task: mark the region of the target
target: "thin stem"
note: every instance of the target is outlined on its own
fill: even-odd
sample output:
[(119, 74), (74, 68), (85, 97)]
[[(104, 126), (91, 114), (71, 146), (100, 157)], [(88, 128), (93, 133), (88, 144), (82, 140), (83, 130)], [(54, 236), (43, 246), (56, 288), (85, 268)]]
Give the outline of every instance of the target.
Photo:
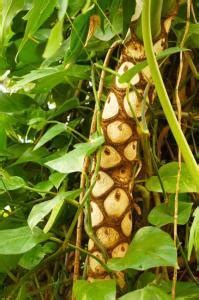
[(198, 182), (199, 174), (199, 169), (194, 157), (188, 144), (178, 122), (169, 99), (166, 89), (164, 85), (154, 52), (153, 51), (153, 45), (152, 40), (151, 29), (150, 10), (151, 0), (145, 0), (144, 3), (142, 13), (142, 23), (143, 37), (146, 54), (147, 59), (150, 69), (151, 73), (157, 92), (159, 99), (166, 117), (169, 125), (177, 143), (181, 152), (187, 167), (191, 175), (193, 180), (199, 189), (199, 180)]
[(98, 134), (101, 134), (101, 119), (100, 108), (100, 104), (96, 88), (95, 77), (95, 71), (94, 66), (92, 66), (91, 75), (93, 91), (95, 100), (96, 119), (96, 126)]
[(198, 281), (192, 272), (192, 271), (187, 260), (187, 258), (181, 245), (181, 241), (180, 243), (179, 238), (177, 238), (177, 241), (179, 249), (184, 260), (185, 266), (190, 277), (197, 286), (199, 286), (199, 282)]
[[(177, 249), (177, 241), (178, 233), (177, 229), (178, 223), (178, 201), (179, 189), (181, 173), (182, 166), (182, 162), (181, 153), (179, 149), (178, 154), (178, 169), (176, 185), (176, 189), (174, 205), (174, 224), (173, 228), (174, 232), (174, 238), (173, 236), (175, 248), (176, 247)], [(181, 50), (180, 55), (180, 60), (179, 69), (175, 91), (175, 96), (177, 107), (179, 125), (181, 126), (181, 117), (182, 119), (181, 110), (181, 102), (179, 96), (179, 89), (182, 78), (183, 62), (183, 54)], [(191, 5), (191, 1), (189, 0), (188, 0), (187, 5), (187, 17), (185, 29), (183, 37), (179, 47), (183, 47), (186, 39), (187, 34), (189, 30), (190, 10)], [(175, 300), (176, 296), (177, 273), (177, 270), (178, 266), (176, 262), (173, 273), (172, 292), (172, 300)]]
[(91, 192), (96, 182), (99, 169), (101, 156), (101, 150), (99, 150), (96, 156), (96, 166), (95, 171), (92, 178), (92, 182), (89, 188), (86, 192), (83, 198), (81, 203), (78, 208), (71, 224), (68, 231), (65, 239), (65, 243), (67, 243), (70, 239), (77, 222), (79, 216), (87, 200), (87, 199)]
[(199, 73), (196, 68), (194, 63), (193, 62), (193, 61), (189, 53), (186, 53), (185, 56), (189, 65), (190, 68), (195, 79), (199, 80)]
[(10, 271), (8, 270), (6, 272), (7, 274), (10, 278), (10, 280), (11, 278), (13, 282), (17, 283), (18, 279), (17, 281), (17, 277)]
[(74, 249), (78, 249), (80, 252), (84, 253), (89, 256), (93, 258), (102, 265), (105, 270), (109, 273), (112, 271), (107, 267), (108, 266), (104, 263), (94, 255), (90, 252), (86, 250), (71, 244), (72, 243), (68, 243), (68, 246)]
[(96, 67), (101, 69), (109, 73), (114, 75), (115, 76), (119, 76), (119, 74), (115, 71), (107, 67), (106, 67), (103, 65), (96, 63), (95, 64)]

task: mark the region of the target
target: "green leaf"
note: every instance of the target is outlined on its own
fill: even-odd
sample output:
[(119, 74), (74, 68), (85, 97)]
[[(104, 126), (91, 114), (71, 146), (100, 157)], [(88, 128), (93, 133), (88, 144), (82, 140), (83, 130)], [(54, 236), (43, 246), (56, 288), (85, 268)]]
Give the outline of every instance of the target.
[(193, 214), (194, 218), (191, 228), (190, 233), (188, 247), (188, 260), (190, 260), (191, 254), (193, 248), (194, 246), (196, 253), (198, 261), (199, 259), (199, 207), (197, 207), (194, 212)]
[(50, 90), (55, 86), (62, 82), (66, 82), (72, 80), (79, 79), (84, 80), (82, 79), (87, 79), (89, 78), (90, 66), (82, 65), (75, 65), (64, 67), (62, 64), (61, 66), (38, 69), (34, 70), (27, 74), (22, 77), (17, 77), (15, 78), (19, 80), (11, 87), (10, 91), (15, 93), (19, 90), (24, 89), (22, 90), (28, 91), (33, 90), (39, 92), (46, 92)]
[(69, 0), (60, 0), (59, 3), (59, 9), (58, 16), (59, 20), (63, 19), (67, 10), (69, 4)]
[(122, 0), (122, 6), (123, 10), (122, 8), (123, 16), (123, 38), (124, 38), (129, 28), (129, 27), (133, 13), (135, 10), (136, 5), (135, 0), (131, 1), (133, 0)]
[(4, 44), (6, 39), (7, 39), (8, 33), (9, 30), (14, 17), (23, 7), (24, 5), (24, 0), (5, 0), (7, 1), (3, 1), (2, 14), (1, 24), (0, 31), (0, 44), (2, 45)]
[(5, 151), (7, 147), (7, 139), (6, 132), (4, 128), (0, 128), (0, 151)]
[(28, 39), (34, 35), (34, 34), (52, 13), (54, 9), (57, 2), (57, 0), (47, 0), (43, 1), (37, 0), (33, 0), (33, 5), (31, 9), (28, 13), (26, 17), (27, 21), (28, 20), (23, 38), (20, 44), (18, 49), (18, 53), (20, 52), (26, 43)]
[(171, 300), (171, 297), (163, 290), (155, 286), (151, 286), (153, 285), (149, 286), (146, 286), (145, 288), (133, 291), (133, 292), (128, 293), (125, 295), (119, 298), (118, 300), (136, 300), (140, 299), (147, 300)]
[(199, 24), (190, 23), (189, 27), (189, 31), (187, 36), (186, 39), (186, 46), (192, 48), (190, 49), (194, 48), (198, 48), (199, 46), (199, 40), (198, 42), (199, 36)]
[(79, 11), (83, 8), (86, 3), (86, 0), (72, 0), (74, 1), (69, 1), (68, 5), (69, 7), (69, 14), (72, 16), (76, 15), (78, 12)]
[(176, 290), (176, 300), (198, 300), (199, 298), (199, 286), (194, 283), (190, 281), (190, 282), (177, 281)]
[(114, 280), (97, 280), (91, 283), (85, 280), (78, 280), (74, 283), (73, 290), (73, 296), (74, 294), (76, 300), (115, 300), (116, 298), (116, 284)]
[(70, 46), (68, 50), (65, 55), (65, 63), (68, 64), (76, 60), (77, 58), (81, 53), (84, 47), (84, 43), (85, 43), (89, 27), (89, 20), (92, 13), (92, 10), (88, 10), (86, 13), (78, 15), (75, 19), (72, 26), (72, 30), (70, 40)]
[(23, 254), (19, 261), (19, 265), (24, 268), (30, 270), (40, 263), (45, 256), (47, 254), (52, 253), (55, 249), (55, 244), (50, 242), (48, 242), (43, 246), (39, 244), (27, 252)]
[(53, 199), (39, 203), (39, 204), (34, 205), (28, 217), (28, 221), (27, 219), (28, 224), (31, 229), (35, 227), (45, 216), (49, 214), (52, 209), (61, 202), (66, 199), (74, 199), (79, 195), (80, 191), (81, 190), (73, 190), (75, 191), (61, 192), (54, 197)]
[(43, 230), (44, 234), (45, 233), (49, 232), (55, 222), (61, 211), (65, 202), (65, 199), (62, 199), (52, 210), (51, 214)]
[[(148, 216), (148, 219), (150, 223), (156, 226), (160, 227), (170, 223), (174, 223), (174, 198), (170, 197), (168, 203), (163, 203), (153, 208)], [(184, 201), (178, 201), (178, 223), (179, 225), (183, 225), (187, 223), (189, 219), (191, 213), (192, 207), (192, 203), (182, 202)]]
[(155, 267), (162, 266), (175, 266), (177, 259), (177, 254), (176, 249), (172, 240), (169, 234), (155, 227), (147, 226), (149, 227), (144, 227), (138, 230), (133, 239), (129, 247), (125, 256), (121, 258), (113, 258), (108, 261), (108, 267), (115, 271), (119, 271), (124, 270), (128, 268), (139, 270), (144, 270)]
[(28, 109), (36, 105), (36, 101), (35, 103), (30, 97), (24, 95), (16, 94), (8, 95), (10, 94), (1, 93), (0, 91), (0, 112), (10, 115), (14, 114), (18, 114), (22, 113)]
[(63, 38), (62, 29), (63, 31), (63, 19), (60, 20), (59, 19), (52, 29), (46, 46), (43, 56), (46, 60), (47, 59), (53, 55), (58, 49), (61, 45)]
[(20, 255), (0, 255), (0, 273), (5, 273), (10, 270), (15, 269), (17, 265), (20, 258)]
[[(139, 63), (136, 63), (136, 65), (128, 70), (122, 75), (119, 78), (119, 82), (123, 83), (126, 82), (130, 82), (133, 77), (138, 73), (140, 72), (148, 65), (147, 60), (145, 60)], [(173, 54), (177, 53), (181, 51), (188, 51), (188, 49), (176, 47), (172, 47), (167, 49), (166, 49), (162, 51), (158, 54), (156, 58), (159, 59), (167, 57)]]
[(65, 131), (66, 131), (66, 124), (62, 123), (61, 123), (54, 125), (54, 126), (47, 130), (45, 134), (44, 134), (36, 145), (33, 150), (35, 150), (39, 148), (52, 139), (56, 136)]
[(18, 158), (16, 162), (11, 165), (13, 165), (22, 164), (20, 163), (34, 162), (40, 164), (42, 164), (42, 158), (48, 155), (48, 153), (47, 149), (43, 147), (38, 149), (34, 151), (32, 146), (30, 147), (24, 151), (24, 153)]
[(25, 182), (21, 177), (15, 176), (0, 176), (0, 190), (6, 191), (7, 190), (15, 190), (25, 186)]
[(98, 39), (102, 41), (109, 41), (115, 36), (115, 32), (113, 32), (112, 27), (110, 24), (110, 21), (105, 20), (104, 30), (103, 30), (98, 26), (95, 31), (94, 36)]
[(154, 273), (147, 271), (146, 271), (141, 274), (136, 282), (136, 286), (135, 284), (136, 289), (141, 289), (143, 288), (154, 281), (156, 279), (156, 275)]
[[(163, 184), (166, 193), (175, 193), (176, 191), (176, 186), (178, 170), (178, 163), (176, 162), (172, 162), (162, 166), (159, 170), (159, 174)], [(195, 183), (190, 174), (185, 164), (186, 163), (182, 163), (181, 167), (181, 173), (179, 187), (179, 193), (182, 193), (199, 192), (198, 188), (195, 184)], [(147, 180), (146, 185), (147, 189), (150, 191), (158, 192), (162, 192), (162, 189), (159, 180), (157, 176), (152, 176)]]
[(49, 176), (49, 179), (56, 188), (57, 190), (64, 179), (65, 179), (66, 175), (67, 174), (63, 174), (56, 172), (55, 172)]
[[(198, 48), (199, 46), (199, 38), (198, 40), (199, 34), (199, 26), (197, 22), (196, 24), (191, 22), (190, 21), (189, 28), (189, 29), (187, 33), (185, 44), (185, 46), (191, 49)], [(180, 42), (183, 36), (183, 30), (185, 25), (185, 21), (184, 18), (178, 17), (177, 17), (174, 22), (174, 26), (173, 28), (175, 33), (177, 37), (178, 43)]]
[(44, 234), (43, 231), (38, 228), (34, 228), (34, 230), (32, 230), (27, 226), (23, 226), (25, 227), (21, 227), (14, 229), (10, 229), (0, 230), (0, 254), (8, 255), (13, 254), (19, 254), (27, 252), (41, 242), (42, 242), (46, 240), (51, 236), (48, 234)]
[(25, 284), (21, 286), (17, 295), (16, 300), (27, 300), (28, 298), (28, 293), (26, 287), (26, 285)]
[(53, 185), (51, 181), (47, 180), (45, 181), (41, 181), (37, 183), (34, 187), (35, 190), (38, 190), (38, 193), (42, 195), (40, 196), (45, 196), (46, 192), (50, 191), (53, 187)]
[(69, 99), (68, 99), (61, 105), (50, 115), (49, 119), (51, 119), (59, 115), (72, 109), (76, 108), (80, 105), (79, 100), (77, 97), (73, 97)]
[(75, 149), (69, 152), (63, 156), (57, 159), (50, 161), (46, 163), (45, 164), (51, 168), (61, 173), (65, 173), (67, 174), (75, 172), (81, 172), (82, 170), (84, 159), (86, 155), (90, 155), (94, 152), (95, 152), (98, 147), (103, 144), (104, 140), (104, 136), (99, 136), (94, 139), (91, 139), (91, 141), (87, 143), (86, 143), (77, 144)]

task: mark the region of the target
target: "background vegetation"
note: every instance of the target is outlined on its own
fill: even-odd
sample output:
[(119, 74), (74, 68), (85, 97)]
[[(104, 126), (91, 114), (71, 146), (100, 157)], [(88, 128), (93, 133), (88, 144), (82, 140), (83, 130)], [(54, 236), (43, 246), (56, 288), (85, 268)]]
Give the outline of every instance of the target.
[[(89, 135), (95, 102), (94, 92), (98, 85), (103, 63), (108, 50), (115, 41), (122, 42), (126, 35), (135, 9), (136, 2), (132, 0), (73, 0), (69, 1), (55, 0), (9, 0), (0, 2), (0, 81), (0, 222), (0, 299), (71, 299), (72, 288), (77, 299), (116, 299), (116, 285), (114, 279), (90, 284), (85, 280), (77, 281), (73, 287), (73, 270), (75, 243), (75, 227), (78, 216), (83, 208), (78, 202), (80, 191), (80, 174), (85, 156), (90, 156), (103, 142), (103, 136), (95, 133), (89, 140)], [(148, 108), (147, 119), (147, 129), (150, 133), (147, 150), (152, 159), (152, 176), (145, 176), (135, 179), (134, 198), (141, 212), (140, 216), (134, 211), (134, 238), (128, 255), (118, 260), (109, 260), (108, 265), (109, 270), (126, 270), (127, 288), (117, 293), (121, 300), (136, 299), (171, 299), (171, 293), (175, 294), (176, 299), (199, 299), (199, 287), (197, 266), (199, 257), (199, 220), (197, 175), (190, 174), (184, 162), (178, 162), (178, 148), (171, 132), (157, 96), (153, 105)], [(175, 95), (180, 57), (179, 52), (183, 54), (183, 70), (178, 90), (181, 101), (181, 117), (182, 128), (195, 159), (199, 159), (198, 144), (199, 118), (197, 70), (199, 41), (199, 1), (195, 0), (191, 6), (191, 16), (183, 50), (180, 47), (187, 23), (187, 1), (181, 4), (178, 14), (174, 19), (169, 37), (168, 50), (160, 64), (165, 84), (176, 115), (179, 111), (176, 105)], [(114, 70), (119, 57), (120, 46), (114, 51), (106, 74), (101, 102), (102, 106), (115, 75)], [(88, 238), (84, 232), (81, 250), (81, 271), (80, 278), (84, 280), (84, 273)], [(179, 226), (176, 238), (176, 248), (173, 240), (174, 222)], [(177, 215), (173, 214), (178, 203)], [(140, 159), (143, 155), (141, 150)]]

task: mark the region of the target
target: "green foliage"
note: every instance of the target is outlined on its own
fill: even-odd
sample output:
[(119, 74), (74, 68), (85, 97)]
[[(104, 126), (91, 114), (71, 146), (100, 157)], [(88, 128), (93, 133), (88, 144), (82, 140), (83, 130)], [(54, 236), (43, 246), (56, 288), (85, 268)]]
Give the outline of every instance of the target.
[[(167, 164), (166, 164), (161, 167), (158, 172), (163, 185), (164, 189), (167, 193), (175, 193), (176, 191), (176, 185), (178, 170), (178, 163), (176, 162), (172, 162)], [(185, 163), (182, 163), (181, 167), (181, 171), (179, 187), (179, 193), (199, 192), (198, 187), (192, 179), (192, 177), (189, 173)], [(162, 192), (162, 188), (158, 176), (151, 176), (147, 181), (146, 186), (149, 191), (160, 192)]]
[(100, 136), (93, 139), (92, 138), (90, 142), (75, 145), (75, 149), (68, 153), (54, 160), (47, 162), (46, 165), (55, 170), (61, 172), (59, 173), (64, 173), (68, 174), (74, 172), (81, 172), (82, 170), (84, 160), (85, 156), (91, 155), (99, 146), (103, 144), (104, 140), (105, 139), (101, 136)]
[(9, 254), (14, 254), (12, 255), (24, 253), (28, 251), (41, 242), (42, 242), (46, 240), (51, 236), (49, 234), (45, 234), (38, 228), (37, 227), (32, 230), (27, 226), (23, 226), (25, 227), (21, 227), (14, 229), (9, 229), (1, 230), (0, 233), (0, 254), (8, 255)]
[(18, 264), (22, 267), (28, 270), (34, 269), (33, 268), (37, 265), (38, 265), (45, 256), (46, 255), (53, 252), (56, 248), (55, 244), (51, 242), (48, 242), (43, 246), (39, 244), (30, 250), (24, 253), (20, 258)]
[[(150, 223), (159, 227), (163, 226), (167, 224), (175, 222), (174, 221), (174, 210), (175, 204), (174, 197), (170, 197), (168, 201), (168, 203), (163, 203), (153, 208), (148, 216), (148, 219)], [(177, 221), (179, 225), (183, 225), (187, 223), (191, 215), (192, 203), (188, 202), (180, 201), (179, 200), (178, 205), (178, 219)]]
[(84, 280), (79, 280), (74, 284), (73, 293), (77, 300), (87, 299), (92, 300), (115, 300), (116, 294), (116, 284), (114, 280), (105, 280), (107, 281), (101, 280), (95, 281), (92, 283), (90, 283)]
[(165, 291), (157, 287), (153, 286), (146, 286), (145, 288), (128, 293), (125, 295), (119, 298), (119, 300), (135, 300), (139, 299), (156, 300), (160, 300), (158, 299), (165, 300), (169, 300), (171, 299), (169, 295), (165, 293)]
[[(95, 103), (90, 70), (97, 64), (102, 66), (107, 52), (113, 42), (129, 36), (129, 26), (138, 1), (114, 0), (91, 1), (87, 0), (9, 0), (0, 2), (0, 240), (0, 298), (21, 300), (46, 298), (61, 299), (71, 299), (72, 289), (77, 300), (87, 299), (116, 300), (116, 280), (103, 280), (90, 283), (84, 280), (77, 281), (72, 288), (73, 249), (68, 243), (75, 244), (75, 229), (78, 213), (84, 209), (77, 200), (82, 191), (79, 187), (83, 163), (86, 156), (90, 156), (104, 144), (104, 137), (96, 134), (89, 138), (90, 127)], [(144, 221), (144, 213), (139, 216), (135, 215), (134, 238), (126, 255), (122, 258), (108, 260), (108, 267), (116, 271), (125, 270), (129, 290), (122, 290), (119, 299), (171, 299), (171, 281), (163, 281), (155, 272), (155, 267), (169, 266), (169, 275), (171, 280), (173, 266), (177, 263), (177, 251), (172, 240), (174, 217), (174, 202), (178, 164), (170, 159), (170, 152), (176, 158), (177, 148), (174, 139), (169, 135), (167, 143), (171, 149), (162, 151), (162, 157), (157, 159), (157, 164), (162, 166), (156, 174), (146, 180), (146, 187), (149, 191), (159, 193), (161, 202), (163, 199), (161, 182), (168, 197), (169, 201), (154, 207), (152, 200)], [(184, 251), (191, 263), (190, 267), (194, 274), (197, 264), (192, 262), (198, 255), (199, 245), (197, 195), (198, 190), (183, 161), (178, 198), (178, 236)], [(173, 23), (168, 48), (157, 55), (160, 68), (167, 61), (162, 69), (165, 73), (164, 80), (169, 89), (171, 103), (174, 91), (179, 52), (192, 50), (193, 62), (198, 60), (198, 25), (191, 14), (189, 30), (183, 50), (179, 45), (185, 29), (186, 13), (186, 6), (182, 5), (179, 12)], [(197, 156), (198, 111), (197, 104), (197, 85), (188, 69), (187, 77), (183, 81), (183, 87), (187, 84), (186, 92), (187, 102), (182, 105), (183, 113), (190, 113), (188, 121), (182, 123), (187, 125), (185, 132), (186, 137)], [(154, 155), (161, 132), (166, 123), (156, 98), (154, 104), (149, 107), (147, 115), (147, 125), (154, 143)], [(199, 299), (197, 287), (191, 280), (184, 266), (178, 279), (184, 274), (181, 281), (177, 282), (176, 299)], [(134, 75), (141, 72), (148, 63), (144, 61), (137, 64), (120, 77), (120, 82), (129, 82)], [(100, 106), (102, 107), (115, 75), (106, 73)], [(115, 69), (120, 53), (120, 47), (113, 54), (108, 67)], [(134, 198), (142, 210), (143, 198), (139, 193), (135, 192)], [(95, 80), (97, 88), (100, 78), (100, 69), (95, 69)], [(82, 250), (87, 249), (87, 237), (83, 235)], [(141, 178), (135, 178), (144, 185), (142, 175), (146, 171), (143, 164)], [(199, 16), (197, 3), (193, 3), (197, 20)], [(82, 252), (81, 272), (86, 258)], [(170, 5), (164, 1), (164, 15)], [(100, 21), (93, 25), (92, 20), (93, 15)], [(86, 180), (86, 187), (90, 187), (90, 176)], [(147, 218), (153, 226), (141, 227), (147, 223)], [(139, 146), (139, 156), (142, 160), (142, 147)], [(156, 132), (154, 119), (158, 119), (158, 127)], [(165, 232), (158, 228), (170, 224), (164, 228)], [(89, 170), (93, 171), (93, 166), (89, 165)]]
[(138, 230), (133, 239), (129, 247), (125, 256), (121, 258), (113, 258), (108, 261), (108, 266), (113, 270), (119, 271), (124, 270), (128, 268), (132, 268), (138, 270), (145, 270), (153, 267), (164, 266), (175, 266), (177, 257), (176, 249), (170, 236), (165, 232), (155, 227), (144, 227)]
[(25, 31), (24, 36), (20, 44), (18, 49), (18, 53), (20, 52), (30, 37), (32, 37), (34, 34), (39, 28), (46, 20), (51, 14), (53, 11), (55, 7), (57, 0), (47, 0), (43, 2), (39, 0), (33, 0), (33, 2), (32, 7), (24, 19), (27, 20), (27, 23)]
[(56, 136), (65, 131), (66, 131), (66, 125), (62, 123), (59, 123), (55, 125), (48, 130), (46, 132), (41, 138), (34, 148), (34, 150), (38, 149), (39, 148), (52, 139)]
[[(134, 66), (125, 72), (124, 74), (120, 76), (119, 81), (119, 82), (123, 83), (126, 82), (130, 82), (133, 77), (138, 73), (140, 72), (148, 65), (147, 60), (145, 60), (143, 61), (138, 63)], [(163, 58), (168, 57), (173, 54), (177, 53), (181, 51), (187, 51), (188, 49), (181, 48), (177, 47), (173, 47), (166, 49), (157, 54), (157, 60), (159, 60)]]
[(10, 36), (10, 29), (12, 21), (15, 16), (19, 11), (23, 9), (24, 4), (24, 0), (7, 0), (9, 1), (4, 1), (2, 5), (2, 16), (0, 32), (0, 41), (1, 47), (4, 45)]
[(190, 259), (191, 255), (191, 253), (194, 246), (196, 254), (198, 261), (199, 259), (199, 208), (197, 207), (193, 214), (194, 218), (191, 228), (190, 233), (188, 248), (188, 259)]
[(48, 215), (51, 210), (61, 203), (66, 199), (72, 199), (72, 200), (78, 196), (79, 194), (79, 190), (75, 191), (67, 192), (61, 192), (56, 195), (53, 199), (34, 205), (28, 217), (28, 219), (27, 221), (30, 228), (32, 229), (47, 215)]

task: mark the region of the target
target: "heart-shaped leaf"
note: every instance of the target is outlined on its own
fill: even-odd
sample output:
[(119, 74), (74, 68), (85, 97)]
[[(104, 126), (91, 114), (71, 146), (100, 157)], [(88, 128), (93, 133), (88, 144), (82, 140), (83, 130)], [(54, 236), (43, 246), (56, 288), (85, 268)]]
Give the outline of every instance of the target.
[(97, 280), (91, 283), (85, 280), (79, 280), (74, 283), (73, 292), (74, 295), (76, 300), (83, 300), (81, 299), (90, 300), (115, 300), (116, 298), (116, 284), (114, 280)]
[[(160, 177), (166, 193), (175, 193), (176, 191), (176, 186), (178, 170), (178, 163), (176, 162), (172, 162), (162, 166), (159, 170), (159, 175)], [(191, 176), (184, 162), (181, 165), (181, 171), (179, 187), (179, 193), (199, 192), (199, 190)], [(162, 188), (161, 187), (160, 182), (157, 176), (152, 176), (147, 180), (146, 185), (147, 189), (150, 191), (158, 192), (162, 192)]]
[(19, 254), (27, 252), (41, 242), (42, 242), (46, 240), (51, 236), (48, 234), (44, 234), (42, 230), (38, 228), (34, 228), (34, 230), (32, 230), (27, 226), (23, 226), (25, 227), (21, 227), (14, 229), (10, 229), (0, 230), (0, 254), (6, 254), (4, 255), (15, 254)]
[(54, 160), (50, 161), (46, 163), (45, 164), (51, 168), (61, 173), (67, 173), (67, 174), (75, 172), (81, 172), (82, 170), (84, 159), (86, 155), (90, 155), (102, 144), (103, 144), (104, 140), (103, 136), (99, 136), (87, 143), (83, 143), (76, 145), (76, 149), (75, 149), (60, 157)]
[(139, 270), (144, 270), (155, 267), (162, 266), (175, 266), (177, 259), (177, 252), (172, 239), (169, 234), (163, 231), (158, 228), (147, 226), (149, 227), (144, 227), (138, 230), (129, 247), (125, 256), (121, 258), (113, 258), (108, 261), (108, 267), (113, 270), (118, 271), (124, 270), (128, 268)]
[[(167, 224), (175, 222), (174, 221), (174, 206), (175, 206), (174, 202), (174, 198), (169, 197), (169, 203), (163, 203), (153, 208), (150, 213), (148, 217), (148, 219), (150, 223), (159, 227), (163, 226)], [(184, 201), (179, 201), (178, 204), (178, 223), (179, 225), (183, 225), (187, 223), (189, 219), (191, 212), (192, 207), (192, 203), (182, 202)]]

